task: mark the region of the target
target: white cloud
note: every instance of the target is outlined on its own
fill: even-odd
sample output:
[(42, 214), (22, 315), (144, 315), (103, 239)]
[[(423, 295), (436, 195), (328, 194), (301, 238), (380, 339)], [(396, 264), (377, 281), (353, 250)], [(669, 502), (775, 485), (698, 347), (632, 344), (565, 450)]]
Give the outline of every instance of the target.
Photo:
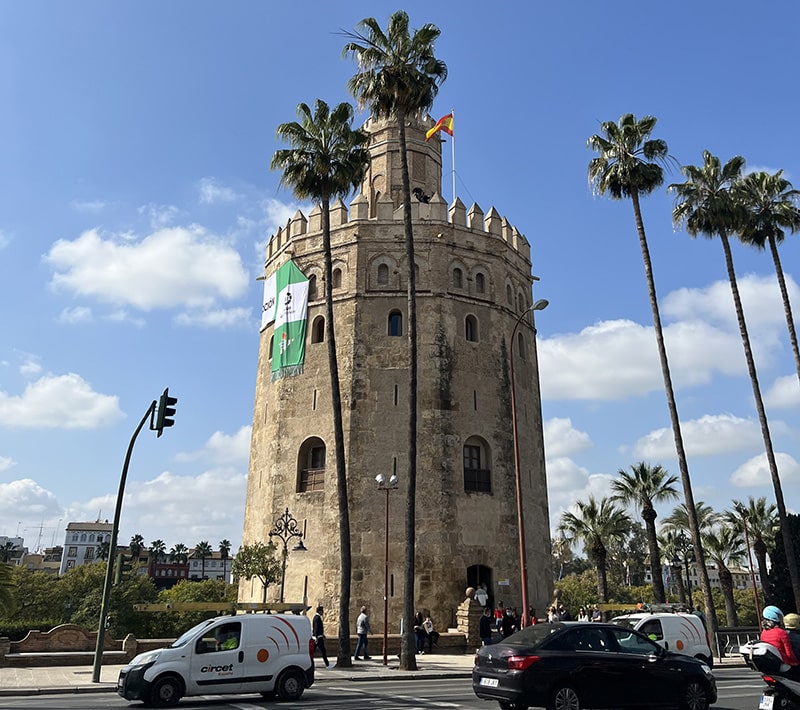
[(22, 396), (12, 396), (0, 390), (0, 425), (8, 427), (40, 429), (50, 428), (69, 429), (92, 429), (108, 425), (125, 416), (119, 408), (118, 397), (95, 393), (89, 384), (75, 373), (58, 376), (47, 375), (27, 385)]
[(242, 265), (240, 256), (232, 247), (196, 226), (157, 230), (138, 242), (128, 243), (112, 237), (105, 238), (96, 230), (87, 231), (73, 241), (58, 240), (44, 258), (55, 270), (51, 281), (52, 287), (121, 306), (128, 306), (147, 311), (158, 308), (213, 308), (219, 299), (234, 299), (246, 293), (249, 277)]
[(12, 459), (13, 458), (0, 456), (0, 472), (8, 470), (14, 466), (18, 463)]
[(200, 180), (198, 184), (199, 200), (201, 204), (207, 204), (230, 203), (236, 201), (238, 197), (235, 191), (231, 188), (220, 185), (214, 178), (207, 177)]
[(5, 483), (0, 483), (0, 519), (11, 520), (22, 520), (26, 519), (39, 520), (49, 517), (55, 517), (60, 514), (61, 508), (54, 494), (47, 490), (31, 479), (21, 479)]
[(253, 325), (258, 325), (254, 319), (252, 308), (241, 307), (239, 308), (223, 309), (201, 312), (185, 312), (177, 315), (174, 320), (178, 325), (189, 326), (197, 326), (219, 328), (226, 328)]
[[(170, 226), (174, 224), (180, 214), (180, 210), (176, 207), (171, 205), (159, 205), (151, 203), (139, 207), (138, 212), (147, 218), (151, 229), (156, 230), (162, 229)], [(136, 237), (129, 234), (120, 235), (123, 239), (132, 240)]]
[(180, 454), (175, 457), (177, 461), (190, 461), (204, 458), (218, 464), (233, 463), (247, 463), (249, 459), (252, 426), (244, 425), (234, 435), (228, 435), (220, 431), (215, 431), (204, 446), (202, 450)]
[[(730, 478), (730, 482), (737, 487), (772, 486), (772, 480), (767, 460), (766, 452), (750, 459), (734, 471)], [(785, 485), (794, 485), (800, 483), (800, 465), (792, 456), (782, 453), (775, 453), (775, 457), (778, 471), (785, 494)]]
[(42, 367), (36, 356), (28, 355), (20, 366), (19, 370), (22, 375), (27, 377), (37, 375), (42, 371)]
[[(729, 414), (707, 415), (695, 420), (681, 422), (681, 431), (687, 456), (708, 456), (749, 450), (763, 446), (763, 441), (760, 426), (756, 421), (742, 418)], [(636, 441), (633, 447), (633, 454), (636, 458), (656, 460), (676, 457), (675, 445), (672, 428), (668, 427), (655, 430)], [(782, 424), (774, 422), (770, 425), (785, 430)]]
[(90, 308), (82, 306), (77, 306), (75, 307), (63, 309), (58, 318), (58, 322), (70, 325), (85, 323), (89, 323), (93, 321), (92, 312)]
[(772, 385), (763, 396), (765, 406), (772, 408), (787, 408), (800, 406), (800, 382), (796, 373), (786, 376), (780, 377), (775, 380)]
[(559, 458), (588, 450), (593, 446), (590, 436), (585, 432), (574, 429), (570, 418), (554, 418), (544, 422), (543, 426), (545, 449), (548, 457)]
[(0, 250), (1, 250), (8, 246), (11, 242), (11, 237), (6, 233), (2, 230), (0, 230)]
[(79, 200), (74, 200), (70, 202), (70, 207), (74, 210), (79, 212), (96, 213), (102, 212), (109, 204), (101, 200), (87, 200), (83, 201)]
[[(169, 547), (180, 541), (191, 548), (201, 541), (208, 540), (214, 548), (223, 537), (232, 540), (234, 552), (240, 543), (243, 524), (246, 489), (246, 474), (231, 467), (221, 467), (208, 470), (195, 476), (178, 476), (166, 471), (148, 481), (130, 481), (126, 487), (125, 498), (120, 524), (120, 540), (125, 543), (134, 534), (144, 534), (147, 544), (156, 539), (163, 539)], [(68, 508), (69, 520), (95, 520), (98, 510), (112, 512), (115, 506), (115, 495), (110, 494), (73, 503)]]

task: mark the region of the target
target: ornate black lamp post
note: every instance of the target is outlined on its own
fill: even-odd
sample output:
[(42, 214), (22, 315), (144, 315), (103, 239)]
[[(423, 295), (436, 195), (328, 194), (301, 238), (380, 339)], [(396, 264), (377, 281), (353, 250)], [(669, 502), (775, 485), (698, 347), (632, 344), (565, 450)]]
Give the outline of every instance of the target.
[(305, 551), (306, 549), (303, 543), (304, 532), (298, 526), (298, 521), (292, 516), (291, 516), (287, 507), (284, 513), (276, 519), (273, 527), (269, 534), (270, 543), (273, 537), (279, 538), (283, 542), (282, 561), (282, 571), (280, 593), (280, 603), (284, 602), (285, 573), (288, 555), (288, 543), (294, 536), (299, 538), (298, 543), (294, 546), (293, 551)]
[[(521, 623), (523, 627), (528, 625), (529, 604), (528, 597), (528, 582), (522, 494), (522, 481), (520, 467), (520, 460), (516, 406), (514, 367), (514, 356), (515, 342), (517, 330), (525, 316), (530, 312), (546, 308), (549, 304), (548, 300), (540, 299), (522, 313), (517, 319), (512, 332), (509, 346), (512, 429), (514, 450), (515, 475), (518, 529), (519, 561), (521, 580), (522, 610)], [(534, 339), (536, 336), (536, 332), (534, 327)], [(537, 372), (537, 385), (538, 383), (538, 370)]]
[(383, 629), (383, 666), (388, 665), (388, 595), (389, 527), (389, 492), (396, 489), (398, 484), (397, 476), (393, 473), (387, 482), (383, 474), (378, 474), (376, 477), (379, 489), (384, 491), (386, 495), (385, 510), (385, 543), (384, 598)]

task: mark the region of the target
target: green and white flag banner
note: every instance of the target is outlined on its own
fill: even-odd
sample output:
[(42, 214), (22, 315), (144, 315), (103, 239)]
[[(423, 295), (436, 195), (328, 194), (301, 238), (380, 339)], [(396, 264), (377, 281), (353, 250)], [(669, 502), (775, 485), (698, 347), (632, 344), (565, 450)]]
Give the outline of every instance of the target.
[(285, 376), (301, 374), (303, 369), (307, 320), (308, 298), (308, 280), (297, 266), (290, 260), (276, 271), (276, 304), (273, 340), (271, 378), (273, 382)]
[(276, 306), (276, 273), (274, 273), (264, 280), (264, 292), (262, 308), (262, 314), (260, 331), (262, 331), (275, 320)]

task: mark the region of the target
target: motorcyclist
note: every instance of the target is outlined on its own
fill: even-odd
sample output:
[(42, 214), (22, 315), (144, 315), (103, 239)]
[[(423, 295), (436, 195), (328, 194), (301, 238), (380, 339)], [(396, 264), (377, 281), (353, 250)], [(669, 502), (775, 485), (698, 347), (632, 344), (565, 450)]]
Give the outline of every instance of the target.
[(787, 631), (783, 628), (784, 620), (784, 616), (782, 611), (778, 607), (770, 605), (765, 607), (762, 612), (762, 630), (760, 636), (760, 640), (774, 646), (780, 653), (783, 663), (787, 664), (793, 667), (800, 666), (800, 662), (794, 652)]
[(800, 615), (793, 613), (784, 615), (784, 625), (787, 631), (792, 649), (796, 657), (800, 660)]

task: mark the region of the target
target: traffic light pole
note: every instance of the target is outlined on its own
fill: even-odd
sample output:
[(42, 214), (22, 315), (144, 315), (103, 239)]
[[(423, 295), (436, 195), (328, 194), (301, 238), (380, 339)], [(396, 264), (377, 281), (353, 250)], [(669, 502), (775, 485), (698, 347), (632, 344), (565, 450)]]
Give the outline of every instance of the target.
[(94, 659), (92, 681), (99, 684), (104, 646), (105, 624), (107, 616), (107, 610), (113, 578), (114, 559), (116, 554), (116, 546), (124, 491), (129, 465), (136, 439), (147, 421), (152, 418), (157, 403), (153, 401), (135, 431), (129, 443), (121, 475), (111, 536), (100, 614)]

